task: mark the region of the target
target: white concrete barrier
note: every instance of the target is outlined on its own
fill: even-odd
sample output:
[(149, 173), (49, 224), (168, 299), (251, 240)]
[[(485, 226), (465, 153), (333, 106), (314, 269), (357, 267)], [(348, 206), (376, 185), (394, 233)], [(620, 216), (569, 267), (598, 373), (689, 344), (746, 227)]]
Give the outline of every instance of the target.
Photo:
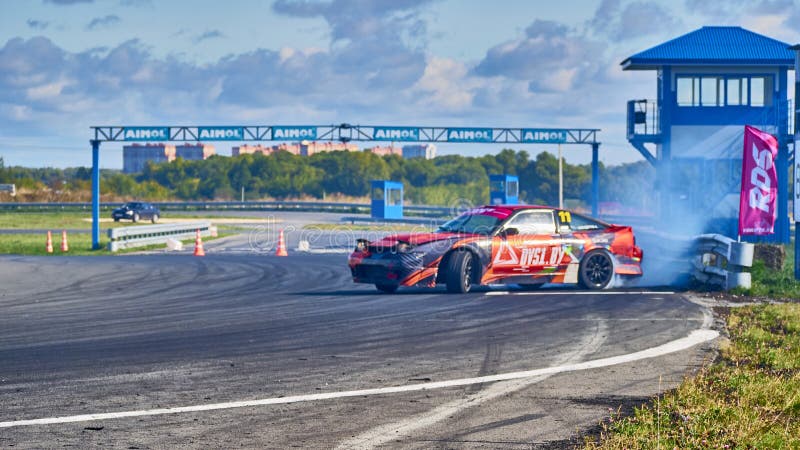
[(212, 227), (210, 222), (204, 222), (197, 222), (169, 224), (148, 225), (114, 228), (108, 230), (108, 236), (110, 240), (108, 247), (109, 251), (114, 252), (122, 249), (157, 244), (166, 244), (168, 239), (176, 239), (178, 240), (194, 238), (198, 229), (202, 237), (210, 236)]

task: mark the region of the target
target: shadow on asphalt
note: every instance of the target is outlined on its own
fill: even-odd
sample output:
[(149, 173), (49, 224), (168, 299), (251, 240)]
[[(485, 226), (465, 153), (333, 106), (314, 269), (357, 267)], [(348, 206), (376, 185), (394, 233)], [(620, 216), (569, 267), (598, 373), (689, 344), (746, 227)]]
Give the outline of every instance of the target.
[(606, 295), (616, 293), (634, 293), (646, 291), (651, 293), (664, 292), (685, 292), (685, 290), (668, 286), (638, 287), (620, 288), (597, 291), (582, 289), (572, 286), (550, 286), (532, 290), (511, 286), (506, 287), (488, 286), (477, 286), (472, 288), (468, 294), (449, 294), (444, 286), (433, 288), (418, 287), (410, 288), (401, 288), (393, 293), (384, 293), (376, 289), (340, 290), (329, 291), (293, 292), (288, 295), (303, 296), (374, 296), (378, 295), (390, 297), (395, 296), (424, 295), (438, 294), (451, 295), (465, 295), (484, 294), (492, 292), (503, 293), (545, 294), (550, 293), (563, 293), (588, 294), (593, 293)]

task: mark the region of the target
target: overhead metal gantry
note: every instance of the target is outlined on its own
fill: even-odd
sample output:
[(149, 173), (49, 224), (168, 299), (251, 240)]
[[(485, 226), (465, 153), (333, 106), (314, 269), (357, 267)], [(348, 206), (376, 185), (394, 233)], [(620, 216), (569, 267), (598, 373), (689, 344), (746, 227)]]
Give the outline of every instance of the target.
[(315, 125), (299, 126), (295, 125), (231, 126), (91, 126), (93, 132), (92, 147), (92, 215), (93, 219), (92, 234), (93, 249), (99, 248), (99, 201), (100, 197), (99, 150), (102, 142), (161, 142), (178, 141), (185, 142), (208, 141), (296, 141), (310, 140), (392, 142), (512, 144), (577, 144), (592, 145), (592, 214), (598, 215), (599, 194), (599, 142), (597, 138), (598, 129), (532, 128), (464, 127), (430, 127), (355, 125), (344, 123), (337, 125)]

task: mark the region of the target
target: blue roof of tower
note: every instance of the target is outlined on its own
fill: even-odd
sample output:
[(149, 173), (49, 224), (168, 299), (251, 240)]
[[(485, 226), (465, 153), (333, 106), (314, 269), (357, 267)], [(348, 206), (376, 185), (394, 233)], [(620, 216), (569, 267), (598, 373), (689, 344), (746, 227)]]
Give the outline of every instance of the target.
[(794, 65), (794, 52), (788, 49), (789, 44), (750, 31), (739, 27), (706, 26), (631, 56), (621, 63), (624, 70), (653, 70), (665, 65), (735, 65), (778, 66), (790, 67)]

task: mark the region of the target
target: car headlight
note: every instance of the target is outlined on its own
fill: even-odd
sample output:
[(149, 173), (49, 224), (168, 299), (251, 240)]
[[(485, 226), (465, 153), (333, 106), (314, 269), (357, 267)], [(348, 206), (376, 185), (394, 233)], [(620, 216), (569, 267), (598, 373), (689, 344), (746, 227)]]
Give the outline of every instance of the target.
[(399, 253), (408, 253), (413, 247), (412, 245), (406, 242), (399, 242), (396, 246), (396, 252)]
[(357, 239), (356, 250), (356, 251), (365, 252), (367, 251), (369, 241), (365, 239)]
[(124, 213), (127, 215), (132, 215), (133, 213), (134, 212), (129, 210)]

